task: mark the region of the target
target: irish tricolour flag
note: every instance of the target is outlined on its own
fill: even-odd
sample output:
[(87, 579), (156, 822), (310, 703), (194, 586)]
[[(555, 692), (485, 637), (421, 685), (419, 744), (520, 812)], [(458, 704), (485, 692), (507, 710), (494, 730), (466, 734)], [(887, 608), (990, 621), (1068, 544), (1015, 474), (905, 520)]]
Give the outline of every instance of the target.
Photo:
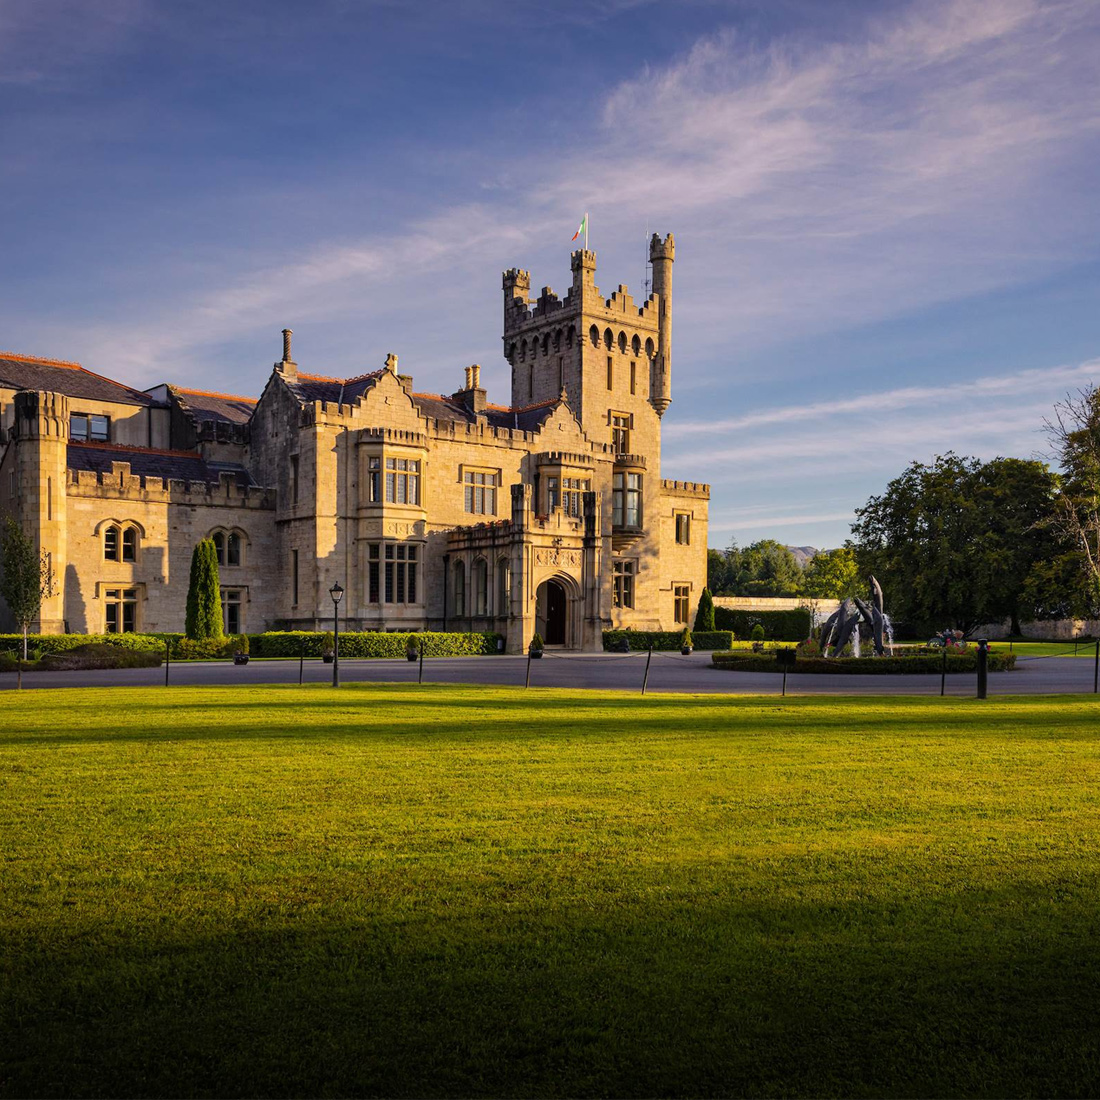
[(585, 245), (587, 249), (588, 221), (588, 213), (586, 212), (577, 230), (573, 236), (571, 241), (575, 241), (584, 233)]

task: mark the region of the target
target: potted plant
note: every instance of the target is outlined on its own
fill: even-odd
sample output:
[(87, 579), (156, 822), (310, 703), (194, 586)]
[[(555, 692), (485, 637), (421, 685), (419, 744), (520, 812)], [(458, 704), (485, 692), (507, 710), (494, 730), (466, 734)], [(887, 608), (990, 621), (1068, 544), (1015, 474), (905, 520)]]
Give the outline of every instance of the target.
[(327, 631), (322, 635), (321, 646), (322, 656), (324, 663), (333, 663), (335, 652), (335, 640), (332, 631)]
[(764, 642), (765, 632), (762, 623), (758, 623), (753, 626), (751, 633), (752, 651), (760, 653), (764, 652)]
[(406, 648), (406, 659), (410, 662), (416, 662), (419, 658), (420, 654), (418, 645), (418, 641), (415, 635), (410, 635), (407, 641)]
[(532, 659), (538, 659), (542, 658), (544, 645), (543, 640), (540, 634), (537, 631), (533, 636), (529, 648), (529, 654)]
[(691, 632), (686, 626), (681, 634), (680, 644), (681, 654), (686, 656), (691, 654), (693, 650), (693, 640)]
[(249, 661), (250, 642), (249, 637), (245, 634), (240, 634), (235, 637), (233, 649), (234, 649), (233, 658), (235, 665), (246, 665)]

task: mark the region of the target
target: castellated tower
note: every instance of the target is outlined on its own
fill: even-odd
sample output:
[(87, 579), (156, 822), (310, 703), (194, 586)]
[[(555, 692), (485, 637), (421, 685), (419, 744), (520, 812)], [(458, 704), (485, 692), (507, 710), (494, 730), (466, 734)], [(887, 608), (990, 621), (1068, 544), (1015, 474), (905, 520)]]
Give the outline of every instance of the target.
[(43, 599), (38, 619), (30, 624), (31, 633), (56, 633), (64, 630), (63, 594), (66, 560), (66, 499), (67, 447), (69, 432), (69, 399), (60, 393), (36, 391), (21, 391), (15, 394), (13, 436), (17, 496), (20, 501), (24, 532), (31, 538), (38, 550), (46, 552), (52, 575), (52, 594)]
[(504, 351), (512, 371), (512, 405), (521, 407), (553, 400), (563, 393), (593, 440), (610, 442), (611, 426), (627, 418), (656, 460), (659, 449), (659, 420), (671, 401), (671, 291), (675, 241), (670, 233), (663, 241), (655, 234), (649, 246), (654, 270), (654, 294), (638, 306), (624, 284), (606, 298), (595, 283), (596, 253), (584, 249), (571, 253), (572, 285), (563, 299), (544, 286), (536, 300), (530, 294), (530, 273), (515, 268), (504, 272)]

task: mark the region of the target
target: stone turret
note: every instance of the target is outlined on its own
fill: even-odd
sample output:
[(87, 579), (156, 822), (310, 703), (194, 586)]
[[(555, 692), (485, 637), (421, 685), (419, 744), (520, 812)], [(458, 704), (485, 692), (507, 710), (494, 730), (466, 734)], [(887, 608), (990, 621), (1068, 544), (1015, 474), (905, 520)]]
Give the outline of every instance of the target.
[(659, 301), (659, 332), (657, 353), (653, 363), (651, 403), (659, 415), (663, 415), (671, 402), (671, 335), (672, 313), (672, 268), (675, 257), (675, 244), (673, 234), (669, 233), (663, 242), (655, 232), (650, 243), (650, 258), (653, 274), (653, 292)]
[(30, 624), (31, 633), (59, 633), (64, 631), (64, 584), (66, 564), (66, 485), (70, 411), (68, 398), (60, 393), (27, 390), (16, 393), (14, 400), (13, 444), (19, 508), (25, 532), (45, 555), (51, 573), (52, 591), (43, 599), (38, 619)]

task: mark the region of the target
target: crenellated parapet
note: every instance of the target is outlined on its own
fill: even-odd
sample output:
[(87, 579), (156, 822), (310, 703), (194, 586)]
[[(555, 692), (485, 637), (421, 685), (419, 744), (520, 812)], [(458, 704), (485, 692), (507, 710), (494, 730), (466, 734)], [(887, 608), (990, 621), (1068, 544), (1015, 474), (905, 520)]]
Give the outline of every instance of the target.
[(235, 473), (220, 473), (217, 483), (133, 475), (129, 462), (113, 462), (109, 471), (70, 470), (68, 491), (71, 496), (109, 500), (130, 500), (179, 506), (219, 506), (273, 511), (275, 505), (275, 490), (243, 484)]
[(710, 484), (666, 479), (661, 479), (662, 492), (682, 496), (692, 496), (704, 499), (709, 499), (710, 493)]

